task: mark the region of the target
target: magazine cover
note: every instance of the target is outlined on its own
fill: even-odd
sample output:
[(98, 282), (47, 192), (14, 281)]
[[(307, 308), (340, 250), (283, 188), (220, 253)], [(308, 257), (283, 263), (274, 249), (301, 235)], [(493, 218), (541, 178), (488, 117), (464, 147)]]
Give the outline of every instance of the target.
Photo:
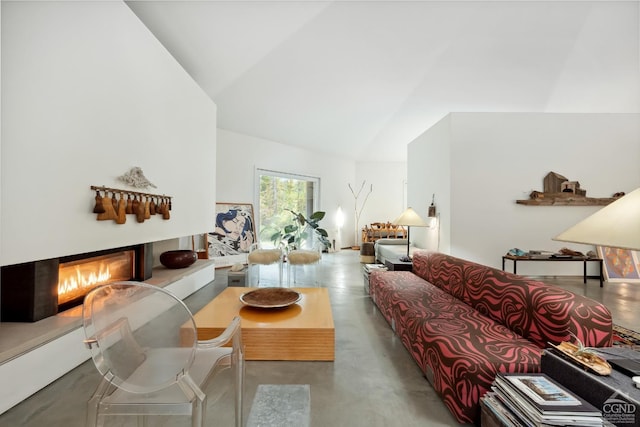
[(510, 395), (519, 402), (527, 404), (543, 415), (552, 414), (555, 416), (574, 415), (591, 416), (601, 416), (601, 411), (583, 399), (573, 394), (544, 374), (540, 373), (534, 374), (499, 374), (496, 378), (495, 384), (502, 390)]
[(574, 405), (578, 406), (582, 403), (568, 392), (554, 383), (545, 376), (521, 375), (507, 376), (507, 378), (512, 384), (529, 397), (536, 403), (543, 405), (555, 405), (570, 406)]

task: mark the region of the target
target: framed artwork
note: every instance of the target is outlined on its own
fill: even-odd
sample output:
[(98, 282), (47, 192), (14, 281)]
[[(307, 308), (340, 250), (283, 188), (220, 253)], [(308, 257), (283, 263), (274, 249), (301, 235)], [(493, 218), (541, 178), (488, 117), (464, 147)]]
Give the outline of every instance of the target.
[(209, 258), (229, 257), (229, 259), (216, 263), (217, 264), (231, 265), (236, 262), (245, 262), (250, 246), (256, 242), (254, 217), (252, 204), (234, 203), (216, 203), (215, 226), (214, 231), (208, 233), (208, 248)]
[(606, 247), (602, 246), (597, 246), (598, 256), (603, 259), (603, 273), (606, 281), (618, 282), (640, 283), (640, 266), (637, 252), (632, 250)]

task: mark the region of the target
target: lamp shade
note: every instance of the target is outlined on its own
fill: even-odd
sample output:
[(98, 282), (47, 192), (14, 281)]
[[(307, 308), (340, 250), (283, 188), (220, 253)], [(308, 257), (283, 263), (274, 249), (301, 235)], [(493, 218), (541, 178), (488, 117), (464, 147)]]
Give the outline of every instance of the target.
[(397, 225), (408, 226), (428, 226), (428, 224), (419, 216), (416, 211), (409, 206), (393, 223)]
[(553, 240), (634, 250), (640, 250), (640, 187), (630, 193), (611, 203), (557, 236)]

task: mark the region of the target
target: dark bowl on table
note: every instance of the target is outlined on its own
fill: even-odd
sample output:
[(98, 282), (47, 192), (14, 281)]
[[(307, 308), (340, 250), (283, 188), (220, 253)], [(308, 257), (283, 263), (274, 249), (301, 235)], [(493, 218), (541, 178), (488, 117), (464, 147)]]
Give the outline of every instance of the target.
[(193, 264), (197, 259), (197, 253), (192, 250), (172, 250), (164, 252), (160, 255), (160, 261), (162, 265), (168, 268), (172, 269), (176, 269), (185, 268)]

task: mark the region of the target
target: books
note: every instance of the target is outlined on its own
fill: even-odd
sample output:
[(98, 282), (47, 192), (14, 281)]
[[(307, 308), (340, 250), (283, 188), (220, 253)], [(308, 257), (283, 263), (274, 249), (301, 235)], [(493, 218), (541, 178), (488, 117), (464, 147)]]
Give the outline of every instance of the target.
[(372, 271), (376, 270), (379, 271), (386, 271), (389, 269), (383, 264), (365, 264), (364, 267), (365, 271), (369, 273)]
[(497, 375), (491, 390), (483, 401), (484, 405), (508, 426), (525, 426), (529, 427), (578, 425), (585, 426), (603, 426), (603, 419), (601, 411), (580, 397), (573, 394), (544, 374), (537, 373), (523, 374), (516, 374), (502, 373)]
[(549, 258), (556, 253), (554, 252), (542, 250), (529, 250), (528, 255), (530, 258), (535, 259), (544, 259)]
[(580, 405), (580, 401), (543, 376), (537, 375), (514, 375), (505, 377), (520, 391), (533, 400), (536, 404), (543, 405), (556, 405), (575, 406)]
[[(496, 394), (496, 392), (490, 391), (485, 394), (482, 399), (482, 404), (493, 414), (494, 418), (498, 419), (501, 426), (510, 427), (524, 427), (526, 424), (521, 423), (516, 415), (510, 410), (502, 404)], [(482, 423), (484, 425), (484, 419)]]

